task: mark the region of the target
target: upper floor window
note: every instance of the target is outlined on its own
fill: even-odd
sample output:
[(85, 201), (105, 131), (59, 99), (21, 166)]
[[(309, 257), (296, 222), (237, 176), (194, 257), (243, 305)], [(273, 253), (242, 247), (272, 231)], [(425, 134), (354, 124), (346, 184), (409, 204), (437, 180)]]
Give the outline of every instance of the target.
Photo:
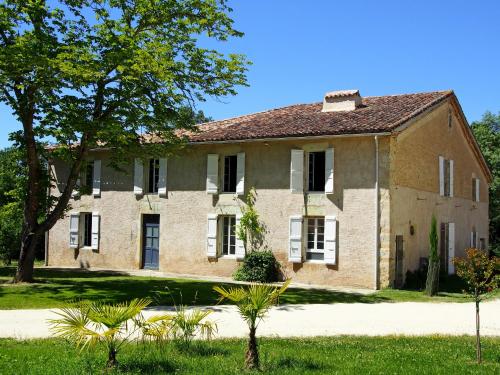
[(308, 153), (308, 191), (313, 192), (325, 192), (325, 152), (323, 151), (321, 152), (312, 152)]
[(157, 193), (158, 191), (159, 173), (160, 166), (159, 159), (151, 159), (149, 160), (148, 181), (148, 192), (151, 193)]
[(306, 219), (307, 223), (307, 236), (306, 259), (309, 260), (324, 260), (324, 217), (312, 217)]
[(479, 202), (479, 181), (481, 181), (477, 178), (472, 178), (472, 195), (471, 199), (476, 202)]
[(440, 196), (453, 197), (453, 189), (454, 191), (453, 183), (453, 179), (454, 161), (452, 160), (446, 159), (441, 156), (439, 158), (439, 174), (440, 192)]
[(224, 156), (224, 165), (223, 188), (223, 192), (228, 192), (235, 193), (237, 184), (237, 155)]

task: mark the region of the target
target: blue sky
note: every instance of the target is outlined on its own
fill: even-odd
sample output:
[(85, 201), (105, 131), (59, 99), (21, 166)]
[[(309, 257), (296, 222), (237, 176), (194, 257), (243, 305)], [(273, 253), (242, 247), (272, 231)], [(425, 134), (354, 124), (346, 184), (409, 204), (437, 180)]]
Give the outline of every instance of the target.
[[(376, 1), (360, 0), (355, 2), (318, 0), (231, 1), (236, 28), (246, 33), (243, 38), (216, 46), (224, 51), (244, 53), (253, 63), (248, 73), (250, 87), (240, 88), (238, 96), (215, 100), (210, 99), (199, 106), (208, 115), (220, 119), (286, 105), (320, 101), (326, 91), (356, 88), (365, 96), (454, 89), (470, 122), (479, 119), (486, 110), (500, 112), (500, 50), (499, 46), (500, 28), (500, 1)], [(0, 147), (8, 146), (8, 133), (20, 128), (9, 108), (0, 105)]]

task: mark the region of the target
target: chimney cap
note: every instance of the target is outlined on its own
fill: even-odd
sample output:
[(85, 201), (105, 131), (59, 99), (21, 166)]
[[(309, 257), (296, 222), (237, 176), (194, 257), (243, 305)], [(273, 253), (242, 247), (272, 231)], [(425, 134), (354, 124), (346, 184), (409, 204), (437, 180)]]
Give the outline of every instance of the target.
[(360, 96), (359, 91), (358, 89), (355, 89), (351, 90), (343, 90), (327, 92), (325, 95), (325, 98), (337, 98), (351, 96)]

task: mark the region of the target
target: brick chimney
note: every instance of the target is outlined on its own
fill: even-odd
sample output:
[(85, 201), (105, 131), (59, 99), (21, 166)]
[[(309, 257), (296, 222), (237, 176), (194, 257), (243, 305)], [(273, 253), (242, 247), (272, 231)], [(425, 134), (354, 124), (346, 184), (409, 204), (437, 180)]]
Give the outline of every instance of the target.
[(339, 91), (334, 91), (326, 93), (324, 97), (323, 104), (322, 112), (330, 112), (351, 111), (357, 108), (361, 103), (361, 97), (358, 90), (343, 90)]

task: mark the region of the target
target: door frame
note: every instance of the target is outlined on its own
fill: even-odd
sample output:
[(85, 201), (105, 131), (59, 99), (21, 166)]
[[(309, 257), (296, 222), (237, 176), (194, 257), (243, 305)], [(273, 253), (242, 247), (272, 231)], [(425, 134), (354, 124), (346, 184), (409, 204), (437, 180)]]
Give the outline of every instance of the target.
[[(160, 261), (159, 259), (161, 238), (160, 222), (160, 214), (141, 214), (141, 241), (140, 252), (141, 256), (140, 269), (158, 270)], [(156, 267), (145, 267), (145, 262), (146, 258), (145, 256), (146, 234), (146, 224), (158, 224), (158, 263)]]

